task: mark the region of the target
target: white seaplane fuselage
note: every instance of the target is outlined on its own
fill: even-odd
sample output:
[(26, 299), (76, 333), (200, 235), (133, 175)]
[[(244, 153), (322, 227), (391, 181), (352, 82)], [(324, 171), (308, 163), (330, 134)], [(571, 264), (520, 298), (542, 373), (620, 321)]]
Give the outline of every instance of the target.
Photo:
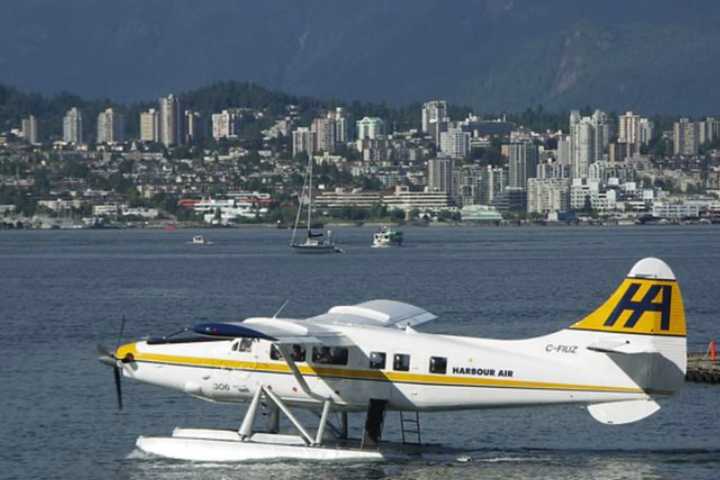
[[(349, 410), (365, 410), (370, 399), (386, 399), (390, 410), (444, 410), (568, 403), (591, 403), (641, 399), (651, 395), (670, 394), (675, 387), (654, 381), (652, 390), (640, 384), (607, 355), (587, 348), (595, 339), (586, 332), (567, 329), (551, 335), (525, 340), (498, 340), (420, 333), (413, 330), (391, 330), (381, 327), (337, 327), (348, 341), (346, 364), (331, 364), (312, 361), (313, 347), (305, 347), (304, 359), (295, 362), (313, 393), (322, 398), (330, 398), (337, 408)], [(150, 345), (140, 342), (126, 346), (121, 355), (131, 351), (135, 361), (124, 366), (123, 373), (126, 377), (184, 392), (199, 398), (221, 402), (247, 401), (259, 385), (269, 385), (287, 404), (300, 405), (322, 404), (318, 399), (308, 396), (299, 385), (282, 357), (271, 358), (271, 341), (251, 341), (249, 351), (237, 351), (242, 339), (186, 343)], [(617, 342), (639, 341), (636, 335), (610, 334)], [(371, 369), (370, 358), (377, 358), (384, 353), (384, 366), (377, 364)], [(678, 344), (676, 350), (681, 353), (680, 341), (667, 339)]]

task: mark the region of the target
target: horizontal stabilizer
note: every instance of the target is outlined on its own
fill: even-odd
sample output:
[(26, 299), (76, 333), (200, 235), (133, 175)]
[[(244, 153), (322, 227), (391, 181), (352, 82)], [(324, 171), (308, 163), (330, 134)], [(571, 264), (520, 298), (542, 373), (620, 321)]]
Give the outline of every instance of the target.
[(617, 425), (635, 422), (645, 418), (660, 410), (661, 406), (651, 398), (646, 399), (636, 400), (601, 403), (588, 405), (587, 409), (594, 419), (602, 423), (610, 425)]
[(650, 345), (643, 345), (635, 343), (631, 343), (630, 341), (620, 342), (608, 342), (600, 341), (602, 342), (597, 342), (588, 346), (587, 349), (593, 351), (603, 353), (632, 354), (640, 354), (657, 353), (657, 350)]

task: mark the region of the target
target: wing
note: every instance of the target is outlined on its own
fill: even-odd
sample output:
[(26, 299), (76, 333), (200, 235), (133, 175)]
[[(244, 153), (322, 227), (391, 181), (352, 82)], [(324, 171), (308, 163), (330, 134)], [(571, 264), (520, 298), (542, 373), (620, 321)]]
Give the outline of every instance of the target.
[(387, 300), (374, 300), (348, 306), (334, 306), (327, 313), (307, 319), (308, 323), (327, 326), (338, 325), (387, 327), (403, 328), (416, 326), (437, 319), (435, 315), (421, 308), (402, 302)]
[(346, 346), (351, 344), (341, 332), (337, 331), (337, 326), (359, 326), (403, 328), (422, 324), (437, 319), (435, 315), (418, 307), (401, 302), (386, 300), (374, 300), (351, 306), (334, 306), (327, 313), (303, 320), (260, 317), (247, 319), (241, 322), (206, 323), (194, 325), (193, 330), (199, 334), (229, 338), (243, 337), (265, 339), (277, 344), (322, 344), (332, 346)]

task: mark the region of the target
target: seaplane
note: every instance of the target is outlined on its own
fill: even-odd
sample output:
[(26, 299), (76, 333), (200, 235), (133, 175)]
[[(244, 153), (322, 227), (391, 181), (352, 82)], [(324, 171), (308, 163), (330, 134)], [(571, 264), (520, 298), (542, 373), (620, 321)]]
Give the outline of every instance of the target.
[[(612, 295), (592, 312), (560, 331), (531, 339), (503, 340), (423, 333), (415, 328), (437, 318), (432, 313), (406, 303), (388, 300), (372, 300), (354, 305), (333, 307), (325, 313), (309, 318), (255, 317), (235, 322), (200, 323), (184, 329), (184, 333), (123, 344), (113, 351), (99, 346), (99, 360), (113, 368), (118, 402), (122, 409), (121, 378), (126, 378), (179, 391), (210, 402), (249, 403), (238, 428), (226, 429), (175, 428), (170, 437), (140, 436), (135, 444), (140, 450), (158, 456), (191, 461), (256, 461), (270, 459), (331, 460), (380, 460), (391, 458), (382, 436), (385, 413), (395, 411), (408, 417), (420, 441), (420, 412), (507, 407), (536, 407), (561, 404), (585, 406), (590, 415), (599, 422), (616, 425), (638, 421), (660, 410), (660, 402), (683, 386), (686, 367), (686, 326), (682, 296), (674, 274), (662, 259), (646, 258), (636, 263)], [(352, 411), (365, 413), (361, 439), (348, 438), (348, 414)], [(316, 413), (311, 424), (299, 420), (299, 408)], [(289, 430), (279, 432), (280, 416), (286, 417)], [(267, 425), (257, 427), (263, 411)]]

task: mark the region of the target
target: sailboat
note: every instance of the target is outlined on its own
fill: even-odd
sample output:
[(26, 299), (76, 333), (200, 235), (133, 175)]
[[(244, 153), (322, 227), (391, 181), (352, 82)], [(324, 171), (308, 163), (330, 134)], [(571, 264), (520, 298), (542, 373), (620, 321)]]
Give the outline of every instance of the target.
[[(312, 202), (312, 172), (313, 162), (312, 157), (308, 154), (308, 168), (307, 166), (302, 192), (300, 197), (298, 209), (293, 229), (290, 246), (295, 252), (319, 254), (326, 253), (343, 253), (343, 250), (336, 246), (331, 231), (324, 232), (313, 232), (312, 227), (312, 215), (313, 211)], [(303, 207), (307, 202), (307, 215), (306, 232), (304, 240), (300, 240), (296, 241), (297, 232), (300, 227), (300, 223), (302, 215)]]

